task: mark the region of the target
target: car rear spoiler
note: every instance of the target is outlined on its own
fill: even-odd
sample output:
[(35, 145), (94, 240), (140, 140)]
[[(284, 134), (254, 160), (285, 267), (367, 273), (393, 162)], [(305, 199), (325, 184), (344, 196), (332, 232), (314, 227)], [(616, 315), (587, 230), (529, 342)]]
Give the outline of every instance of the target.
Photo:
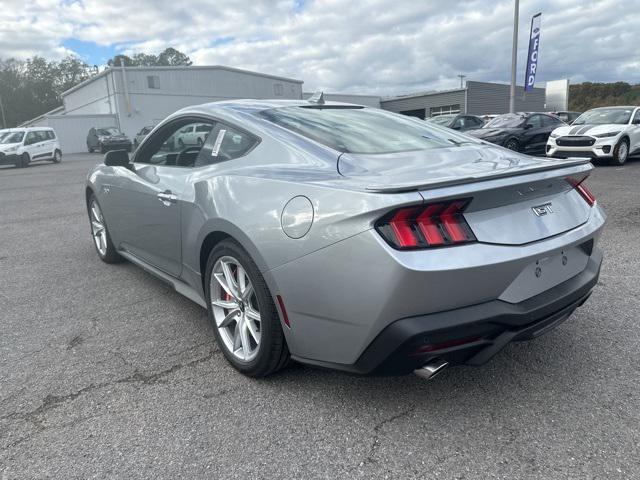
[(366, 191), (374, 193), (400, 193), (414, 191), (420, 191), (465, 184), (508, 177), (523, 175), (575, 166), (585, 165), (586, 168), (573, 170), (577, 171), (588, 171), (593, 168), (589, 158), (568, 158), (566, 159), (554, 159), (544, 163), (534, 166), (528, 166), (520, 170), (511, 170), (504, 172), (499, 172), (492, 174), (485, 174), (474, 176), (445, 178), (430, 182), (406, 184), (384, 185), (370, 185), (366, 187)]

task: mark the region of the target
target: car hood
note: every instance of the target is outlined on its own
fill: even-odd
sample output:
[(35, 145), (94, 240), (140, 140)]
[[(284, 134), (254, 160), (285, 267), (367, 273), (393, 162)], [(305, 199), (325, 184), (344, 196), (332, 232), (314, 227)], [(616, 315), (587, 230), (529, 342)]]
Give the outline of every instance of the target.
[(17, 142), (17, 143), (4, 144), (0, 144), (0, 151), (4, 152), (5, 151), (11, 148), (21, 145), (21, 142)]
[(570, 135), (574, 136), (593, 135), (614, 132), (620, 132), (626, 129), (627, 125), (621, 124), (584, 124), (580, 125), (568, 125), (557, 128), (553, 131), (553, 135), (562, 136)]
[(471, 130), (465, 133), (473, 136), (477, 138), (488, 138), (496, 136), (505, 135), (512, 133), (518, 132), (522, 129), (514, 128), (478, 128), (480, 129)]
[(339, 156), (338, 163), (339, 174), (363, 186), (366, 190), (384, 192), (405, 191), (466, 183), (492, 178), (522, 174), (533, 171), (557, 168), (575, 164), (587, 163), (589, 159), (579, 159), (563, 160), (532, 157), (499, 147), (494, 147), (487, 145), (463, 145), (459, 146), (407, 152), (384, 154), (356, 154), (346, 153)]

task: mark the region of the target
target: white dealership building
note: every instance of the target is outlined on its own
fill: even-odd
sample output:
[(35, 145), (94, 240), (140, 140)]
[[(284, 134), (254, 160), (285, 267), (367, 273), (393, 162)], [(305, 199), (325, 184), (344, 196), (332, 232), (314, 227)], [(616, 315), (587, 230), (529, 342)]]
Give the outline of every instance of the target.
[(156, 124), (171, 113), (186, 106), (222, 100), (245, 98), (268, 98), (301, 99), (303, 81), (299, 80), (222, 66), (191, 66), (187, 67), (122, 67), (108, 68), (62, 94), (62, 106), (27, 122), (21, 126), (49, 126), (55, 128), (65, 153), (86, 152), (86, 134), (91, 127), (115, 126), (132, 139), (142, 127)]

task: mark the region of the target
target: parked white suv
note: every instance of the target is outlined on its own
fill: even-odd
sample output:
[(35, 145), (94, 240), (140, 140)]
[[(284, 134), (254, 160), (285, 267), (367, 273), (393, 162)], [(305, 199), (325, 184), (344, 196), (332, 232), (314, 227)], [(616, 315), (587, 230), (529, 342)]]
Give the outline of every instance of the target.
[(62, 159), (62, 153), (58, 139), (53, 129), (44, 127), (13, 128), (0, 139), (0, 165), (14, 164), (17, 167), (27, 167), (31, 162), (43, 160), (52, 161), (55, 163), (60, 163)]
[(634, 106), (622, 106), (620, 107), (605, 107), (592, 109), (582, 114), (569, 126), (563, 126), (555, 129), (551, 134), (547, 142), (546, 151), (547, 156), (559, 158), (578, 157), (586, 157), (594, 159), (608, 159), (612, 165), (623, 165), (630, 156), (640, 154), (640, 107)]
[(185, 127), (177, 132), (175, 136), (175, 142), (177, 143), (177, 147), (182, 148), (186, 146), (202, 146), (206, 140), (211, 130), (211, 125), (203, 124), (193, 124)]

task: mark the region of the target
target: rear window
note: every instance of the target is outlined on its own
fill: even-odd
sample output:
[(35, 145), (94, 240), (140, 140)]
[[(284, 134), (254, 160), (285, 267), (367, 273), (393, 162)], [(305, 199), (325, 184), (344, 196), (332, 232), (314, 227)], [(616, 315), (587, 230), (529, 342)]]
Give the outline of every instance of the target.
[(440, 128), (430, 127), (426, 122), (402, 115), (375, 109), (360, 107), (338, 107), (334, 106), (318, 107), (295, 106), (272, 109), (260, 112), (260, 116), (280, 126), (342, 152), (349, 153), (378, 154), (448, 147), (462, 143), (477, 143), (469, 138), (446, 132)]

